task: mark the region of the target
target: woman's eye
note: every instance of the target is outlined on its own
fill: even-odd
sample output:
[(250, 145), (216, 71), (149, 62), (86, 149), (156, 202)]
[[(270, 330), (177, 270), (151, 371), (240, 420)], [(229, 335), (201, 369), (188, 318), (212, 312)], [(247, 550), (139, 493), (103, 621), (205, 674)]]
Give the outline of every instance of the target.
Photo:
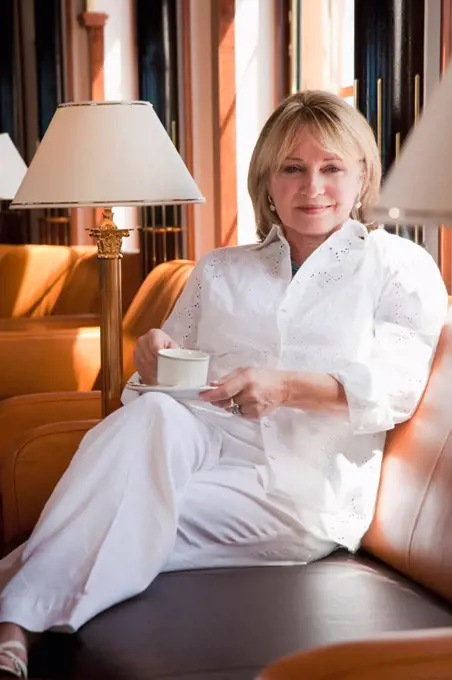
[(302, 170), (301, 169), (299, 166), (290, 165), (292, 166), (285, 166), (283, 170), (284, 173), (289, 174), (293, 174)]
[(333, 165), (325, 168), (325, 171), (329, 173), (333, 174), (337, 173), (341, 171), (341, 168)]

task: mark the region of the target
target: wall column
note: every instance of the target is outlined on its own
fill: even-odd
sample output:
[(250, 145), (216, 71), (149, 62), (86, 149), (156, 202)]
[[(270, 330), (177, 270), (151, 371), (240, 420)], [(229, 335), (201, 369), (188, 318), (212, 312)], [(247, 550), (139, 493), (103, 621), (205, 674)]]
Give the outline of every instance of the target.
[[(439, 251), (438, 255), (439, 265), (443, 278), (449, 294), (452, 294), (452, 225), (439, 227), (438, 242), (438, 247)], [(442, 0), (441, 13), (441, 73), (443, 73), (449, 64), (452, 56), (452, 0)]]
[(216, 227), (215, 246), (229, 246), (237, 243), (237, 185), (236, 162), (236, 84), (235, 61), (235, 0), (218, 0), (212, 6), (213, 36), (213, 60), (214, 68), (213, 77), (215, 93), (214, 106), (214, 148), (216, 157), (215, 170), (215, 178), (218, 192), (216, 207)]
[(108, 18), (107, 13), (87, 11), (82, 14), (81, 19), (83, 26), (87, 29), (88, 33), (90, 64), (90, 75), (91, 99), (95, 101), (102, 101), (105, 97), (104, 72), (104, 28)]

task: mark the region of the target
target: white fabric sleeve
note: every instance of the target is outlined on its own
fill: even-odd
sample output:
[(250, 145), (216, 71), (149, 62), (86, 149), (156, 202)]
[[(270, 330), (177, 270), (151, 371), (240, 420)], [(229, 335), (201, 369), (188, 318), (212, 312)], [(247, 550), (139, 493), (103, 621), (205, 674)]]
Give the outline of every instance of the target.
[(410, 248), (407, 262), (398, 267), (394, 267), (383, 289), (376, 311), (374, 323), (374, 339), (367, 361), (351, 362), (332, 376), (343, 384), (347, 397), (350, 420), (354, 434), (368, 434), (390, 430), (398, 423), (408, 420), (414, 413), (426, 386), (439, 336), (446, 317), (448, 300), (446, 290), (438, 269), (430, 255), (420, 248)]
[[(195, 266), (181, 294), (174, 307), (172, 312), (161, 328), (166, 333), (178, 344), (182, 347), (189, 349), (197, 349), (197, 328), (200, 316), (201, 286), (202, 272), (204, 267), (202, 259)], [(127, 388), (127, 385), (123, 391), (121, 397), (121, 402), (125, 405), (133, 401), (139, 397), (138, 393)], [(139, 379), (139, 375), (136, 371), (129, 379), (135, 381)]]
[(201, 300), (202, 278), (204, 266), (204, 257), (195, 266), (187, 282), (170, 315), (163, 325), (162, 330), (168, 335), (180, 346), (187, 349), (198, 349), (197, 344), (197, 330), (201, 312)]

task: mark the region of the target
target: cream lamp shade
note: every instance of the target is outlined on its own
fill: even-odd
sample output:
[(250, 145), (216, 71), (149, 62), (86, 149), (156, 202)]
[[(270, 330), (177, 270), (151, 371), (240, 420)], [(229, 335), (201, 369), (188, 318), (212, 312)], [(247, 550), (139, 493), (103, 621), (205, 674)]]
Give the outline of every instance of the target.
[(104, 207), (158, 205), (205, 202), (203, 197), (150, 103), (137, 101), (127, 102), (88, 102), (61, 104), (57, 109), (10, 207), (17, 208), (97, 206)]
[(452, 224), (452, 66), (450, 66), (431, 96), (418, 123), (413, 129), (402, 147), (400, 157), (391, 168), (384, 183), (379, 201), (371, 211), (369, 217), (376, 222), (388, 224), (437, 226), (441, 224)]
[(0, 200), (11, 200), (14, 196), (22, 181), (27, 170), (26, 165), (12, 141), (8, 133), (2, 133), (0, 136)]

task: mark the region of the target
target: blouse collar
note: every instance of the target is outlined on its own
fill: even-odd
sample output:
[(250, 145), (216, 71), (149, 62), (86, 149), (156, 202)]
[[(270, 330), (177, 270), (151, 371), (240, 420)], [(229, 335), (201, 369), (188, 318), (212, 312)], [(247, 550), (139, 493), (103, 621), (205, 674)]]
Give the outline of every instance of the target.
[[(343, 224), (341, 228), (331, 234), (329, 238), (323, 243), (327, 243), (331, 238), (344, 237), (351, 238), (357, 242), (357, 245), (360, 240), (362, 244), (367, 240), (369, 233), (365, 225), (356, 220), (350, 219)], [(266, 237), (261, 243), (257, 244), (257, 247), (263, 247), (278, 240), (288, 243), (280, 225), (275, 223)]]

